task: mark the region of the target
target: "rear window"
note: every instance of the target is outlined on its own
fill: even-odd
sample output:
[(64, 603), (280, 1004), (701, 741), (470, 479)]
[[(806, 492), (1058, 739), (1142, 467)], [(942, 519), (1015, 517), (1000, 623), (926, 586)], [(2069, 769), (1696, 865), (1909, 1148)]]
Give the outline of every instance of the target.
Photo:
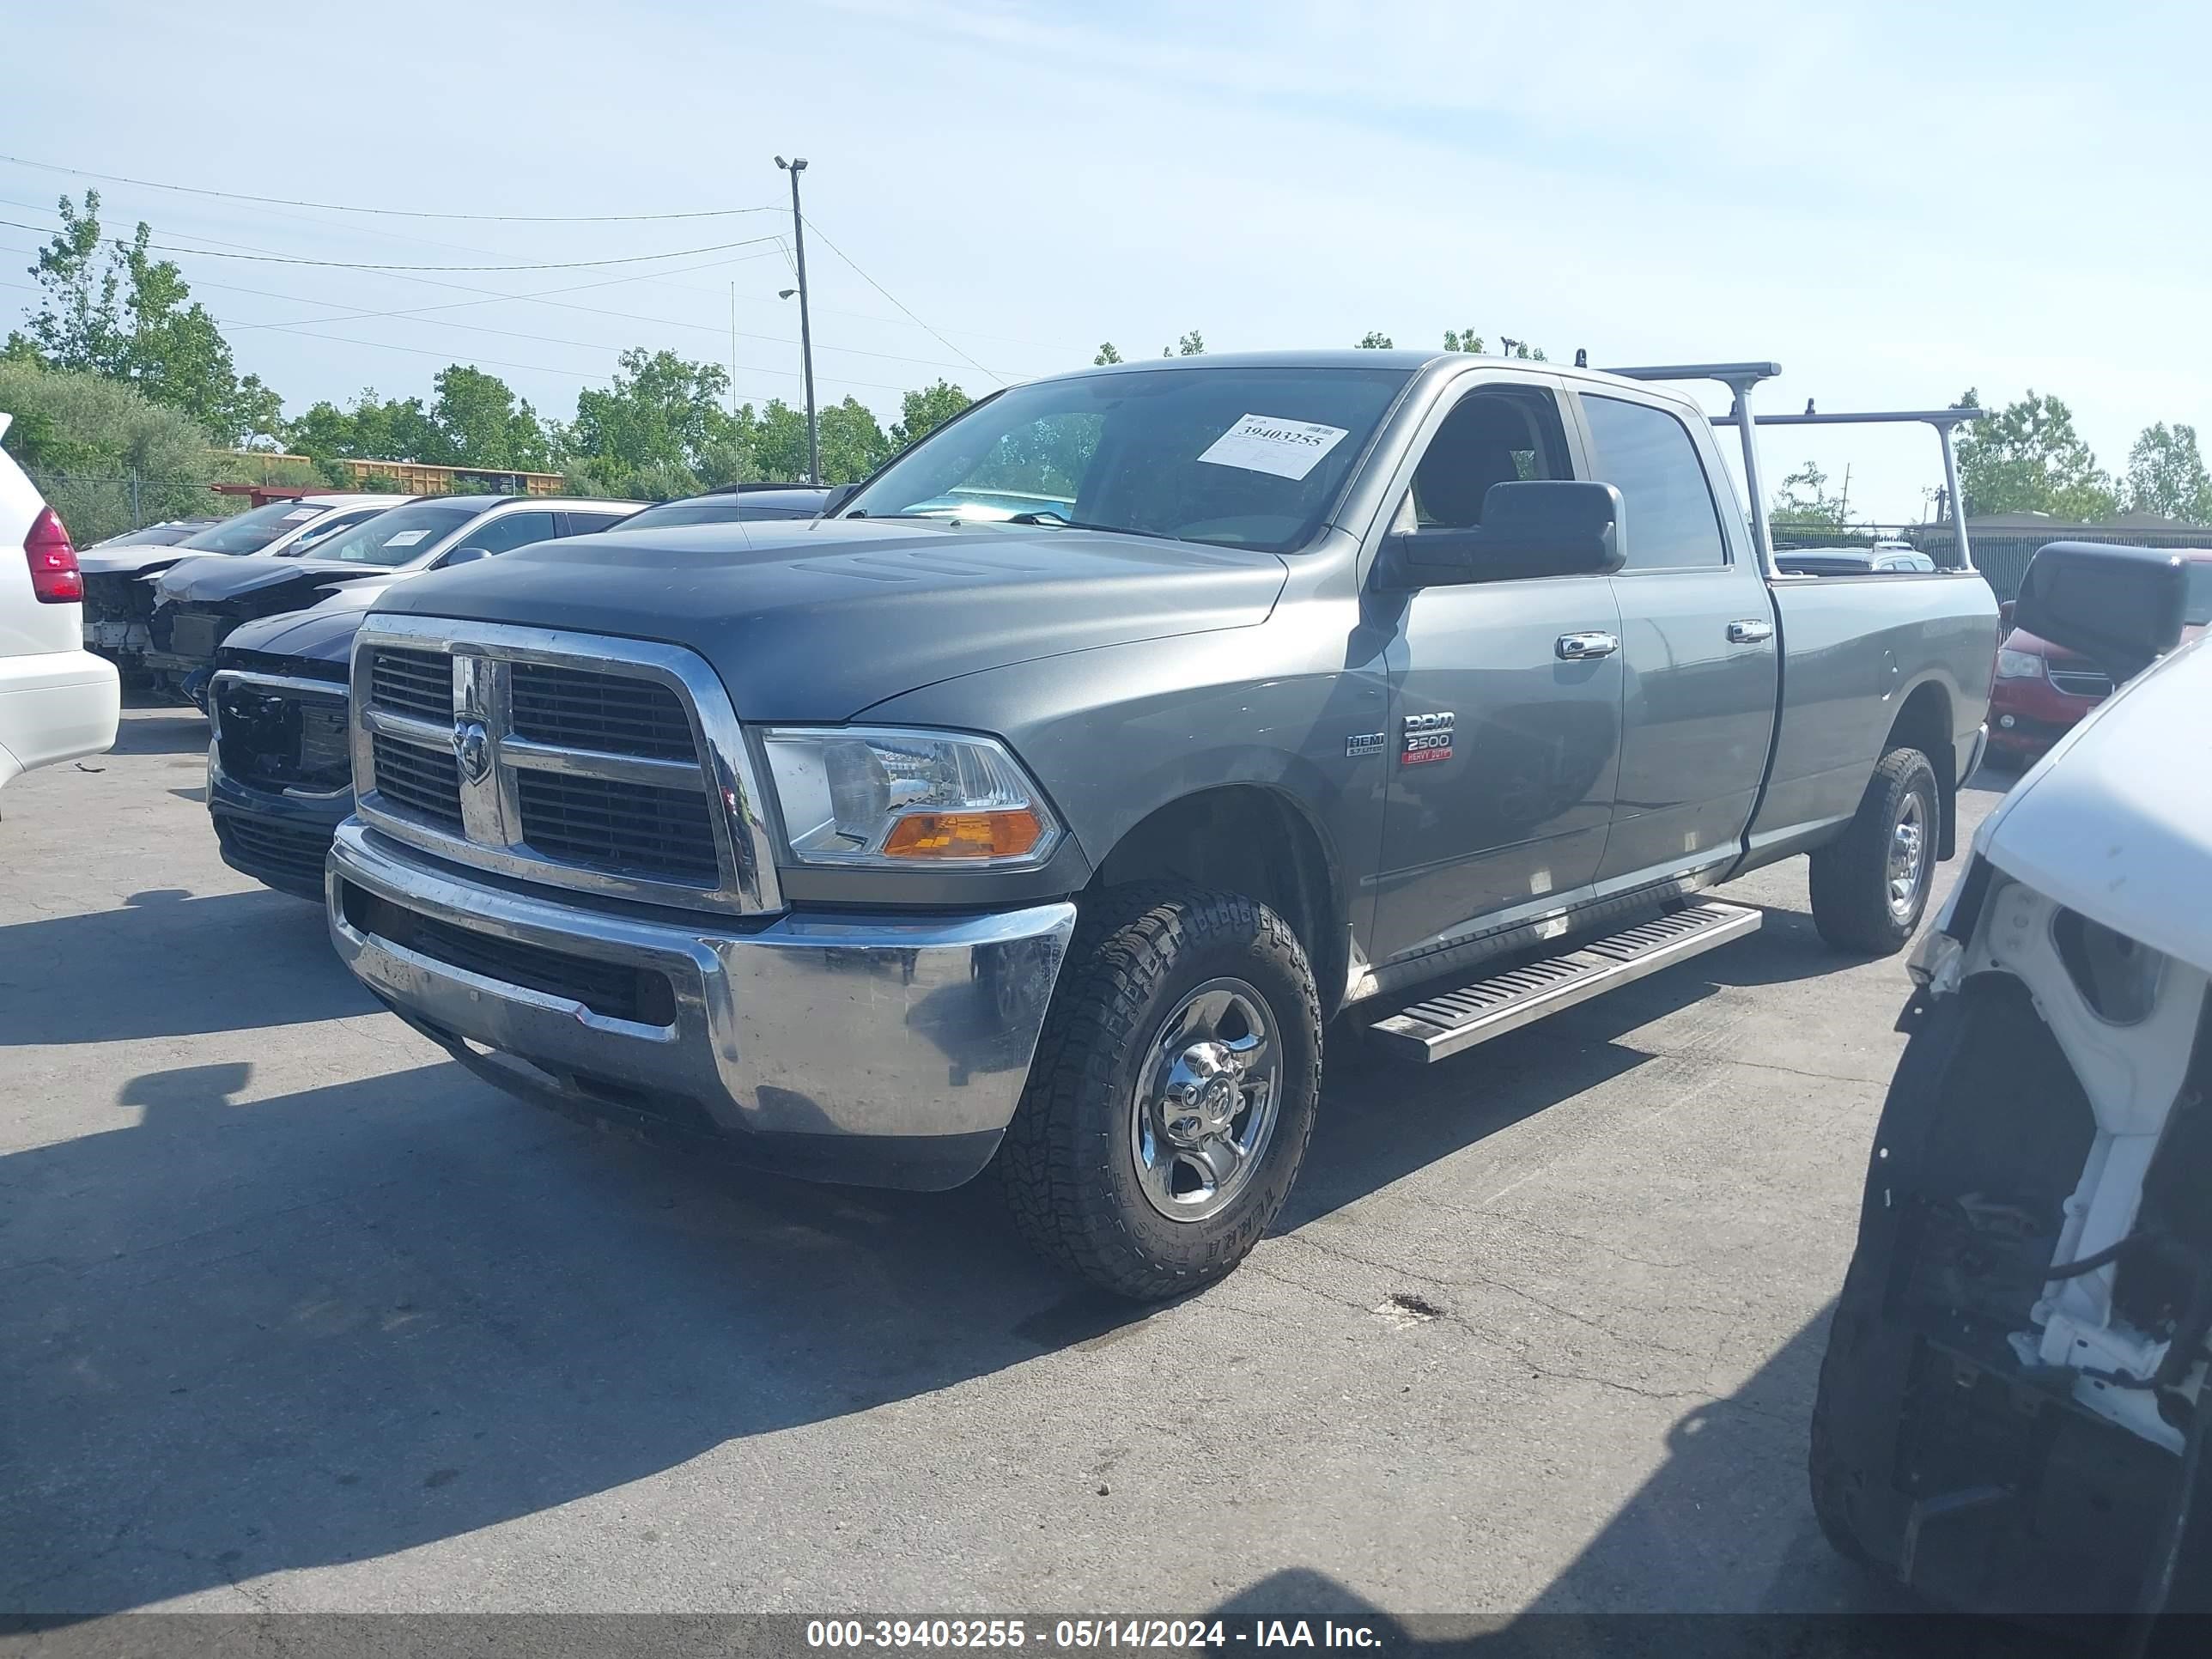
[(2191, 626), (2212, 626), (2212, 562), (2191, 561), (2189, 565), (2185, 600), (2185, 622)]

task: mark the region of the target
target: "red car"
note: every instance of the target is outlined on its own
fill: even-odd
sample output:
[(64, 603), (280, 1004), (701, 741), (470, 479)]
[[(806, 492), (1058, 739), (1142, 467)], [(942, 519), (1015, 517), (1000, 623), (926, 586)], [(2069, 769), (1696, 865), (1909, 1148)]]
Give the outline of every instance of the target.
[[(2037, 759), (2113, 690), (2112, 678), (2087, 659), (2023, 629), (2013, 629), (2004, 638), (1997, 655), (1989, 717), (1990, 747), (2025, 762)], [(2180, 555), (2191, 563), (2184, 641), (2203, 634), (2212, 620), (2212, 550), (2190, 550)]]

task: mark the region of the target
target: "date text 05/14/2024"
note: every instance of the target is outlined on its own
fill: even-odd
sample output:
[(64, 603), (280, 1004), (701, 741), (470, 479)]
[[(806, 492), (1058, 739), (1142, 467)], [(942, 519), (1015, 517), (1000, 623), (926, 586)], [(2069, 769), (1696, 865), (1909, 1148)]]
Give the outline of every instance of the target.
[(1293, 1648), (1380, 1650), (1382, 1636), (1370, 1626), (1331, 1620), (1109, 1618), (1092, 1619), (926, 1618), (915, 1620), (849, 1619), (809, 1620), (805, 1641), (811, 1649), (973, 1649), (1002, 1650), (1032, 1647), (1057, 1650), (1290, 1649)]

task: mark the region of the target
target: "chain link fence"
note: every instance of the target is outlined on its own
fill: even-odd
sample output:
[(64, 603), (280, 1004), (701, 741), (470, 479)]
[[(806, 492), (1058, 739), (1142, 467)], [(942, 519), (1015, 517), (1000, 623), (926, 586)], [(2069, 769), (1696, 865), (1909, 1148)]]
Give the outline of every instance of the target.
[(82, 548), (149, 525), (176, 520), (217, 519), (229, 516), (250, 504), (248, 499), (211, 491), (207, 478), (149, 477), (134, 471), (114, 475), (27, 467), (27, 476), (66, 525), (76, 544)]

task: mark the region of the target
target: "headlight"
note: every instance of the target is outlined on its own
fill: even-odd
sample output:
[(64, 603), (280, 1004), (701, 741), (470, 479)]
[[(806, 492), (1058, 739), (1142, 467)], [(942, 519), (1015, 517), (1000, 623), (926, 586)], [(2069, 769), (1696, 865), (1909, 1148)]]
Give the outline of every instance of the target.
[(2034, 653), (2010, 649), (2001, 648), (1997, 653), (1996, 672), (1996, 678), (2043, 678), (2045, 671), (2045, 659)]
[(882, 867), (1034, 866), (1048, 857), (1061, 832), (1041, 793), (1002, 744), (988, 738), (894, 728), (771, 728), (763, 732), (763, 747), (792, 855), (801, 863)]

